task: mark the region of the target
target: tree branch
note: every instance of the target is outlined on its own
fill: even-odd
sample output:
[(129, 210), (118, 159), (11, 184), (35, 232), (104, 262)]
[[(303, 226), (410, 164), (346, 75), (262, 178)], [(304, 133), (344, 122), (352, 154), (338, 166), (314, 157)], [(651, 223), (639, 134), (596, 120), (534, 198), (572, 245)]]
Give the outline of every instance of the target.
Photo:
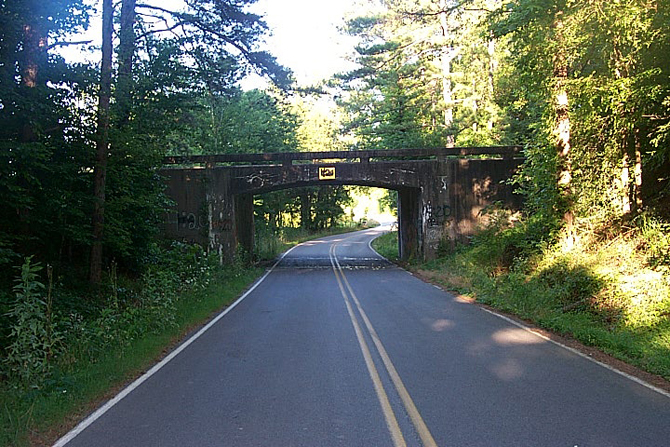
[(82, 45), (89, 44), (93, 42), (92, 40), (88, 40), (84, 41), (64, 42), (56, 42), (50, 45), (49, 45), (47, 49), (50, 50), (54, 48), (59, 47), (78, 45)]
[(154, 34), (164, 33), (166, 32), (170, 32), (176, 36), (179, 37), (176, 33), (172, 32), (177, 28), (179, 27), (184, 23), (178, 23), (174, 25), (167, 28), (146, 31), (141, 34), (138, 35), (136, 39), (140, 40)]
[(137, 4), (136, 7), (139, 8), (149, 9), (163, 12), (170, 15), (175, 16), (182, 15), (178, 12), (174, 11), (157, 6), (145, 4)]

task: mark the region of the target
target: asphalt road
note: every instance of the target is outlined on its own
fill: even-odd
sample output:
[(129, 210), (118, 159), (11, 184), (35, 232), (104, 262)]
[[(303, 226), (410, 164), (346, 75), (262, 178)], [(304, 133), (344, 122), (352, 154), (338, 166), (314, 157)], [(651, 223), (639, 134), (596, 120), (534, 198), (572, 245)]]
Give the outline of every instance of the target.
[(368, 245), (379, 229), (307, 242), (291, 250), (253, 290), (205, 330), (58, 443), (69, 446), (367, 446), (475, 446), (646, 447), (670, 445), (670, 397), (593, 362), (474, 305), (462, 301), (383, 261)]

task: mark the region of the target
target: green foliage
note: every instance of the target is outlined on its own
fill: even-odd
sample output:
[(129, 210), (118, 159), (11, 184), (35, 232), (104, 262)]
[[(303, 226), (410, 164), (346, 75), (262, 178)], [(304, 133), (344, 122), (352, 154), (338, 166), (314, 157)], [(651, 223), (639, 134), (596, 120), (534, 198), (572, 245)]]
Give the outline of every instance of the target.
[(15, 294), (15, 300), (8, 315), (11, 322), (10, 343), (7, 347), (6, 356), (3, 361), (7, 375), (17, 386), (28, 388), (41, 388), (52, 367), (51, 361), (57, 349), (61, 337), (55, 330), (51, 309), (51, 289), (45, 301), (43, 294), (45, 287), (38, 279), (38, 274), (42, 269), (42, 265), (32, 263), (32, 257), (27, 257), (20, 269), (20, 276), (17, 280), (13, 290)]
[(391, 232), (383, 234), (372, 241), (372, 246), (376, 251), (387, 259), (393, 261), (397, 260), (399, 258), (398, 231), (391, 231)]
[(516, 269), (522, 269), (548, 246), (552, 244), (559, 228), (558, 221), (544, 218), (541, 214), (536, 214), (519, 222), (514, 220), (508, 211), (502, 209), (494, 208), (489, 212), (490, 216), (487, 225), (478, 232), (473, 238), (471, 255), (478, 264), (486, 267), (483, 271), (486, 275), (494, 276)]
[(649, 267), (670, 270), (670, 224), (658, 218), (644, 214), (638, 217), (637, 224), (640, 228)]
[(538, 270), (537, 276), (537, 280), (551, 290), (563, 306), (563, 310), (570, 311), (578, 309), (584, 310), (589, 308), (590, 303), (589, 300), (604, 288), (604, 280), (598, 277), (596, 273), (587, 266), (579, 264), (573, 265), (570, 258), (566, 257), (557, 260), (549, 266)]
[(340, 134), (340, 116), (328, 97), (318, 96), (312, 94), (292, 98), (291, 112), (295, 114), (299, 123), (296, 134), (299, 151), (311, 152), (345, 150), (347, 146), (343, 140), (347, 137)]
[[(105, 189), (104, 243), (105, 265), (115, 260), (121, 270), (139, 276), (147, 272), (146, 255), (156, 243), (167, 201), (163, 194), (164, 184), (158, 172), (165, 154), (277, 151), (295, 150), (297, 120), (280, 98), (282, 93), (241, 92), (236, 85), (246, 71), (253, 69), (266, 75), (285, 88), (290, 82), (290, 74), (269, 55), (255, 49), (267, 27), (259, 16), (245, 12), (246, 1), (202, 2), (185, 5), (185, 11), (153, 10), (168, 23), (179, 21), (182, 26), (169, 35), (156, 32), (160, 18), (151, 24), (138, 13), (134, 47), (119, 49), (131, 53), (132, 71), (114, 73), (114, 96), (111, 109), (110, 147)], [(0, 198), (0, 207), (8, 212), (0, 222), (0, 285), (11, 283), (11, 266), (22, 256), (38, 252), (41, 261), (54, 265), (56, 272), (74, 283), (86, 268), (92, 233), (94, 148), (96, 140), (96, 107), (99, 83), (99, 68), (94, 64), (69, 64), (56, 53), (62, 42), (82, 40), (75, 35), (88, 25), (90, 7), (80, 0), (60, 0), (36, 6), (24, 1), (0, 4)]]
[(292, 190), (286, 190), (263, 194), (256, 197), (254, 209), (257, 226), (265, 225), (272, 230), (284, 227), (293, 227), (300, 226), (311, 231), (319, 231), (334, 227), (343, 222), (346, 217), (344, 207), (351, 204), (352, 200), (347, 188), (340, 186), (326, 186), (322, 187), (313, 187), (299, 188)]
[(281, 95), (255, 90), (243, 92), (235, 88), (225, 92), (198, 93), (180, 104), (175, 121), (180, 125), (169, 133), (167, 140), (168, 153), (172, 155), (189, 155), (235, 153), (292, 152), (298, 149), (297, 131), (299, 124), (299, 119)]
[(40, 253), (43, 260), (47, 259), (56, 266), (65, 260), (70, 261), (78, 255), (82, 247), (87, 244), (90, 232), (89, 219), (89, 208), (91, 204), (90, 178), (82, 169), (89, 163), (91, 152), (90, 147), (84, 139), (88, 129), (82, 128), (81, 123), (92, 116), (85, 110), (67, 106), (74, 101), (81, 100), (86, 93), (78, 84), (87, 80), (90, 73), (82, 69), (70, 69), (60, 73), (52, 82), (59, 82), (61, 76), (67, 79), (56, 86), (44, 87), (46, 97), (40, 99), (40, 108), (51, 106), (51, 110), (42, 110), (43, 124), (51, 123), (54, 127), (47, 132), (35, 128), (35, 141), (25, 141), (7, 115), (13, 112), (7, 108), (0, 110), (0, 120), (3, 124), (0, 134), (0, 206), (8, 212), (0, 222), (0, 245), (5, 254), (4, 263), (15, 262), (18, 256), (29, 253)]
[[(58, 431), (73, 414), (79, 414), (114, 388), (126, 383), (128, 379), (145, 371), (168, 349), (195, 327), (200, 325), (223, 306), (233, 301), (262, 272), (257, 269), (241, 269), (230, 266), (223, 268), (210, 256), (206, 256), (199, 247), (179, 243), (160, 249), (153, 249), (151, 255), (154, 262), (152, 272), (139, 281), (121, 275), (117, 278), (112, 268), (109, 272), (106, 303), (79, 295), (68, 299), (63, 290), (54, 294), (54, 319), (63, 338), (56, 355), (50, 357), (50, 376), (40, 382), (40, 390), (15, 387), (6, 377), (0, 384), (0, 445), (28, 445), (28, 435), (31, 443), (51, 444), (55, 427)], [(78, 303), (88, 314), (76, 311)]]
[(298, 125), (296, 116), (291, 113), (287, 105), (280, 100), (264, 92), (257, 90), (252, 90), (240, 94), (231, 101), (228, 106), (221, 110), (223, 114), (218, 121), (221, 126), (222, 144), (219, 153), (224, 152), (256, 153), (275, 152), (291, 152), (297, 150), (296, 130)]
[(383, 213), (384, 211), (388, 210), (393, 216), (397, 216), (398, 209), (398, 192), (395, 190), (385, 190), (384, 195), (379, 202), (379, 211)]
[[(509, 2), (488, 16), (491, 32), (505, 41), (509, 49), (497, 76), (498, 102), (506, 111), (506, 138), (527, 144), (527, 160), (523, 170), (522, 190), (526, 193), (532, 211), (561, 216), (569, 207), (580, 218), (588, 219), (591, 223), (613, 221), (630, 212), (642, 201), (659, 208), (667, 189), (667, 180), (656, 167), (667, 162), (667, 152), (663, 144), (667, 120), (668, 75), (667, 52), (667, 2), (630, 1), (624, 4), (610, 1), (576, 2), (534, 0)], [(570, 151), (566, 160), (556, 160), (557, 96), (559, 87), (565, 91), (569, 103)], [(567, 200), (556, 186), (561, 163), (567, 163), (573, 177), (569, 187), (573, 195)], [(638, 173), (644, 171), (645, 191), (640, 189)], [(566, 79), (558, 77), (560, 63), (565, 72)]]
[(312, 205), (311, 230), (322, 230), (334, 227), (345, 218), (344, 206), (352, 204), (352, 200), (346, 187), (337, 186), (320, 187), (315, 191), (310, 192), (315, 195), (314, 200), (310, 201)]
[[(7, 386), (16, 388), (20, 394), (32, 389), (48, 394), (60, 389), (70, 373), (82, 363), (95, 362), (111, 350), (119, 355), (124, 354), (134, 343), (150, 334), (160, 334), (174, 327), (177, 320), (180, 295), (187, 292), (194, 293), (207, 289), (219, 267), (215, 256), (204, 253), (201, 247), (177, 243), (165, 248), (154, 247), (151, 254), (152, 266), (136, 280), (117, 276), (117, 265), (113, 263), (108, 276), (106, 301), (96, 300), (97, 305), (92, 305), (91, 297), (74, 296), (69, 298), (62, 285), (57, 283), (52, 294), (51, 271), (49, 267), (49, 288), (45, 296), (45, 286), (38, 280), (42, 267), (27, 258), (21, 269), (21, 275), (14, 288), (15, 297), (5, 318), (10, 328), (2, 361)], [(90, 304), (82, 307), (82, 302)]]
[(346, 112), (345, 131), (352, 131), (358, 138), (358, 148), (369, 149), (438, 146), (456, 143), (460, 145), (480, 145), (497, 144), (503, 140), (497, 126), (500, 108), (493, 100), (492, 70), (500, 56), (494, 41), (485, 35), (482, 12), (492, 7), (488, 1), (470, 1), (462, 7), (441, 7), (439, 2), (395, 0), (381, 3), (370, 2), (370, 13), (348, 20), (345, 31), (359, 40), (356, 50), (356, 60), (362, 68), (337, 77), (342, 91), (340, 103)]

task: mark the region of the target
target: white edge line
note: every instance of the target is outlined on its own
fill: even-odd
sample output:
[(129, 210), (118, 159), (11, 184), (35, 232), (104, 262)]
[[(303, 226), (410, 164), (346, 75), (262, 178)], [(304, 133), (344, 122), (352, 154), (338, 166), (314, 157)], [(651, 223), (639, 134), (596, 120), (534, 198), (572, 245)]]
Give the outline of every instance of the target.
[(535, 331), (530, 327), (516, 321), (508, 317), (483, 307), (478, 307), (482, 310), (488, 313), (504, 320), (528, 332), (549, 342), (598, 365), (608, 370), (624, 377), (634, 382), (660, 394), (670, 399), (670, 393), (647, 382), (639, 378), (622, 371), (605, 363), (601, 362), (578, 350), (563, 344)]
[(52, 447), (63, 447), (74, 438), (101, 417), (124, 398), (161, 369), (162, 368), (201, 336), (209, 329), (231, 311), (243, 300), (257, 288), (284, 258), (287, 255), (295, 248), (301, 244), (299, 244), (284, 252), (281, 256), (269, 270), (258, 280), (239, 298), (225, 309), (206, 325), (179, 346), (148, 371), (133, 382), (124, 389), (113, 398), (108, 401), (56, 442)]

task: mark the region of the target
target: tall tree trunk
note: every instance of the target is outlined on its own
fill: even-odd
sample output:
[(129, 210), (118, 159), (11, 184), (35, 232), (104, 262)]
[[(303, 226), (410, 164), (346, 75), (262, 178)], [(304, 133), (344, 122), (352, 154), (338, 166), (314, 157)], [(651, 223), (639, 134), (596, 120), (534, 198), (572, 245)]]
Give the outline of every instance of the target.
[(639, 133), (639, 128), (635, 127), (632, 131), (632, 135), (624, 150), (623, 159), (623, 164), (621, 176), (621, 180), (623, 189), (623, 195), (622, 210), (623, 214), (628, 216), (635, 215), (642, 207), (642, 166), (641, 145)]
[[(39, 25), (39, 18), (35, 18), (32, 23), (25, 23), (22, 28), (23, 33), (22, 40), (22, 47), (20, 62), (21, 84), (20, 88), (25, 89), (24, 93), (30, 102), (34, 101), (38, 101), (35, 97), (35, 91), (40, 83), (40, 69), (46, 65), (47, 61), (47, 55), (48, 43), (46, 31)], [(32, 116), (26, 116), (21, 128), (20, 139), (23, 142), (34, 142), (38, 139), (35, 127), (35, 123)]]
[(91, 251), (89, 279), (91, 283), (97, 284), (101, 281), (102, 273), (102, 257), (103, 247), (106, 174), (109, 148), (110, 106), (112, 78), (112, 65), (113, 13), (113, 5), (112, 0), (103, 0), (102, 25), (102, 50), (101, 73), (97, 123), (96, 154), (96, 160), (94, 172), (94, 207), (92, 219), (93, 233), (93, 241)]
[(621, 212), (625, 215), (630, 215), (631, 211), (631, 194), (630, 169), (630, 158), (628, 153), (626, 149), (624, 149), (624, 153), (622, 159), (621, 182), (622, 192), (621, 200), (622, 198), (621, 207)]
[(572, 168), (570, 160), (570, 133), (569, 100), (567, 91), (568, 71), (567, 54), (564, 46), (565, 39), (564, 32), (563, 11), (557, 11), (554, 20), (555, 41), (559, 44), (553, 62), (554, 76), (554, 93), (556, 124), (555, 134), (558, 159), (558, 185), (564, 204), (565, 210), (563, 218), (568, 235), (568, 244), (572, 244), (574, 240), (574, 213), (572, 207)]
[(122, 126), (129, 123), (132, 104), (132, 99), (131, 99), (133, 83), (133, 62), (135, 51), (136, 35), (135, 37), (134, 26), (136, 18), (136, 0), (123, 0), (121, 10), (119, 38), (119, 44), (118, 77), (116, 86), (115, 97), (118, 109), (118, 123)]
[(640, 133), (639, 127), (635, 127), (635, 142), (634, 149), (635, 157), (634, 178), (634, 182), (635, 212), (640, 212), (643, 205), (642, 191), (643, 179), (643, 172), (642, 161)]
[(23, 26), (23, 46), (21, 70), (22, 84), (27, 87), (32, 88), (38, 86), (38, 75), (40, 67), (46, 62), (46, 58), (48, 45), (46, 33), (35, 23), (28, 23)]
[[(488, 101), (492, 101), (495, 96), (494, 87), (495, 89), (494, 82), (495, 73), (498, 66), (498, 62), (495, 57), (496, 42), (493, 35), (493, 33), (491, 30), (489, 40), (487, 46), (487, 51), (489, 56), (488, 73), (488, 89), (489, 97)], [(489, 118), (487, 125), (488, 130), (492, 130), (495, 124), (492, 118)]]
[[(444, 38), (441, 60), (442, 70), (442, 83), (443, 99), (445, 104), (444, 119), (444, 124), (447, 129), (451, 128), (453, 124), (453, 101), (452, 92), (451, 69), (451, 64), (456, 56), (458, 51), (452, 47), (448, 41), (449, 33), (447, 10), (447, 0), (440, 0), (440, 7), (441, 11), (439, 15), (443, 38)], [(447, 137), (447, 147), (453, 147), (455, 143), (454, 135), (451, 132)]]

